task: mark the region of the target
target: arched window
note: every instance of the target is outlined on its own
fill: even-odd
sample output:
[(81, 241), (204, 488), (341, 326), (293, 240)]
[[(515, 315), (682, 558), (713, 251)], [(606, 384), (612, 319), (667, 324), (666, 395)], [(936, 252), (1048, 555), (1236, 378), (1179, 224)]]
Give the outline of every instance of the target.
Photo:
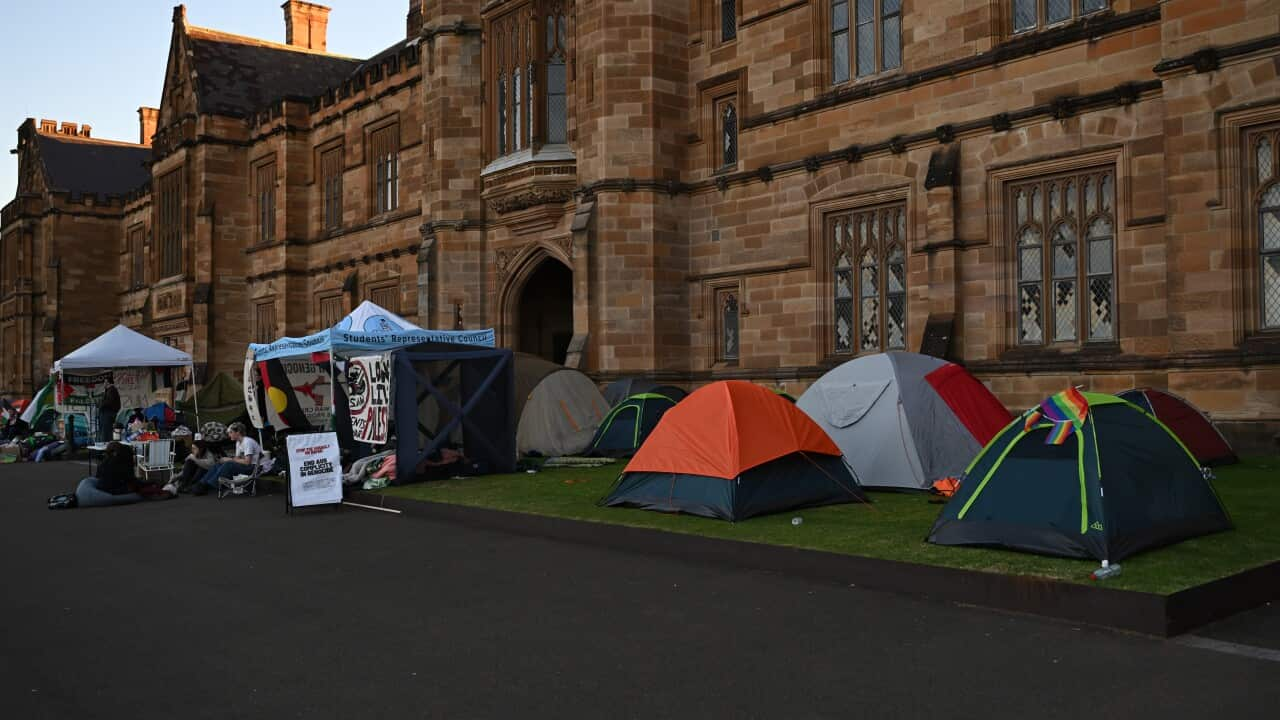
[(1109, 170), (1090, 170), (1074, 174), (1020, 183), (1009, 191), (1011, 233), (1016, 242), (1014, 259), (1017, 279), (1017, 341), (1023, 345), (1058, 344), (1115, 340), (1114, 223), (1114, 173)]

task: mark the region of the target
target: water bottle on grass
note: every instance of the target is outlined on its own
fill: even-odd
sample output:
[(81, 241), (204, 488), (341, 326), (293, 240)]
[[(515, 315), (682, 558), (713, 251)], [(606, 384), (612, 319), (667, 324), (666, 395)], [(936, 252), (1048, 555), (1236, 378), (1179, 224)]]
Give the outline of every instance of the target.
[(1121, 566), (1118, 564), (1110, 564), (1108, 560), (1103, 560), (1101, 567), (1092, 572), (1090, 578), (1095, 581), (1104, 579), (1119, 575), (1121, 572)]

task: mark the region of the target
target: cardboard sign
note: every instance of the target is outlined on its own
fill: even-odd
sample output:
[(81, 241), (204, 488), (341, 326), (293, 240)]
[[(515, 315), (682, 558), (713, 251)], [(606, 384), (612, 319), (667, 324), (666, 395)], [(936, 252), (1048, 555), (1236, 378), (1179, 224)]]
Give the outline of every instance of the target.
[(359, 442), (382, 445), (388, 441), (391, 389), (391, 362), (389, 354), (376, 355), (356, 357), (349, 360), (346, 376), (349, 406), (354, 439)]
[(290, 503), (293, 507), (301, 507), (342, 503), (342, 471), (338, 441), (336, 433), (328, 432), (302, 435), (292, 435), (287, 438), (287, 448), (289, 463)]

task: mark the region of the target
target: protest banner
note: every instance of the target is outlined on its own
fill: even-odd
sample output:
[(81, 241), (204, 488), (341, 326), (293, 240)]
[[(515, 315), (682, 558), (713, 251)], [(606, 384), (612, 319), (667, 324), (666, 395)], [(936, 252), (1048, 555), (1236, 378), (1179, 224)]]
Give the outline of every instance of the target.
[(380, 445), (387, 444), (389, 427), (391, 388), (391, 369), (390, 356), (385, 354), (351, 358), (348, 364), (347, 373), (348, 402), (354, 439), (359, 442)]

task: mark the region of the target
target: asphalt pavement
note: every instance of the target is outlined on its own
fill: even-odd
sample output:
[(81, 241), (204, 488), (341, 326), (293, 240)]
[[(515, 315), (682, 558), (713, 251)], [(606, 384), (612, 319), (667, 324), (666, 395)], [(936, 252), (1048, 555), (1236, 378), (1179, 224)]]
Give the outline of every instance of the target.
[(1166, 640), (723, 567), (494, 532), (352, 508), (284, 515), (281, 495), (247, 498), (190, 497), (118, 508), (48, 511), (45, 498), (72, 489), (88, 467), (68, 463), (0, 466), (0, 579), (0, 714), (7, 718), (769, 718), (1274, 718), (1280, 715), (1280, 616), (1273, 606), (1235, 617), (1187, 637)]

